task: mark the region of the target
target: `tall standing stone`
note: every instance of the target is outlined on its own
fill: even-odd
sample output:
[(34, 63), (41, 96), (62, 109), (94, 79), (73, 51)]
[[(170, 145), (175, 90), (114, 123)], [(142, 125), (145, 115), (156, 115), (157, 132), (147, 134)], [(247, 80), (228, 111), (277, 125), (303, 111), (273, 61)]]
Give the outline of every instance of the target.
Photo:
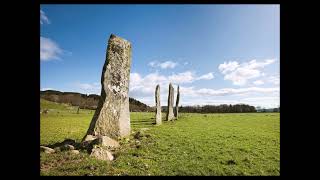
[(161, 120), (162, 122), (161, 117), (161, 112), (160, 97), (160, 87), (158, 84), (156, 87), (155, 94), (156, 110), (156, 124), (159, 125), (162, 123)]
[(177, 92), (176, 105), (175, 111), (175, 115), (176, 119), (178, 119), (178, 115), (179, 105), (180, 94), (179, 87), (178, 85)]
[(130, 123), (129, 100), (128, 92), (129, 90), (129, 81), (131, 61), (131, 43), (126, 40), (111, 34), (108, 43), (106, 59), (102, 72), (101, 83), (102, 86), (100, 99), (98, 105), (87, 132), (87, 135), (100, 136), (107, 136), (111, 138), (116, 139), (120, 137), (128, 136), (130, 133)]
[(167, 121), (170, 121), (174, 119), (173, 105), (174, 101), (174, 89), (171, 83), (169, 85), (168, 103), (167, 116)]

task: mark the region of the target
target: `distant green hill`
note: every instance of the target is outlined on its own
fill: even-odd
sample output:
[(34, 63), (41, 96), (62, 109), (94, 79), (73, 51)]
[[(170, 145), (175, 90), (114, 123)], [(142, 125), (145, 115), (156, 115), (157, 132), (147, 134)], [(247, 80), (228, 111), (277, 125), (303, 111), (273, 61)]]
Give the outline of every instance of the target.
[[(82, 109), (96, 109), (100, 96), (95, 94), (91, 94), (89, 95), (73, 92), (62, 92), (54, 90), (47, 90), (45, 91), (40, 91), (40, 98), (53, 102), (68, 104), (72, 105), (73, 106), (78, 106)], [(153, 111), (153, 109), (145, 104), (135, 99), (130, 97), (129, 100), (129, 107), (131, 112), (142, 112)]]

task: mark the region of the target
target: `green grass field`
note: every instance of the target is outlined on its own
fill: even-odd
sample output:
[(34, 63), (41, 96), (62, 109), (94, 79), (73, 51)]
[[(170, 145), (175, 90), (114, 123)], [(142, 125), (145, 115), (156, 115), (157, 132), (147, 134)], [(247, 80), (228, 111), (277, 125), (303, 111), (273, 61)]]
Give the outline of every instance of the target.
[[(84, 151), (78, 155), (74, 155), (67, 152), (60, 152), (52, 154), (40, 153), (41, 175), (136, 175), (249, 175), (280, 175), (280, 113), (247, 113), (213, 114), (180, 113), (179, 120), (172, 122), (164, 121), (162, 125), (158, 126), (153, 125), (154, 113), (131, 113), (131, 123), (132, 131), (137, 133), (142, 127), (149, 136), (142, 139), (139, 144), (131, 135), (129, 139), (121, 139), (121, 147), (115, 154), (116, 159), (111, 162), (100, 161), (92, 158)], [(41, 145), (48, 145), (60, 142), (67, 138), (73, 139), (79, 142), (85, 134), (94, 112), (90, 110), (80, 110), (80, 114), (76, 114), (76, 107), (58, 104), (40, 99), (41, 107), (49, 109), (48, 114), (41, 114), (40, 127)], [(166, 113), (162, 113), (163, 119)]]

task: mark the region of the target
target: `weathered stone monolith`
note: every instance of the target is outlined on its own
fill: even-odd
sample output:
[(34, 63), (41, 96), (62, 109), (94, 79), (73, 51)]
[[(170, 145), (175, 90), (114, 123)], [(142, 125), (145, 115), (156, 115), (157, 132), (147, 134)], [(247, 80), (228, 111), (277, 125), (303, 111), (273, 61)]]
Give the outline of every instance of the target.
[(158, 84), (156, 87), (155, 94), (156, 110), (156, 119), (155, 117), (156, 121), (156, 124), (159, 125), (162, 123), (161, 116), (161, 112), (160, 97), (160, 87)]
[(174, 119), (173, 105), (174, 101), (174, 89), (171, 83), (169, 85), (168, 103), (167, 116), (167, 121), (170, 121)]
[(179, 87), (178, 85), (177, 92), (176, 105), (175, 111), (175, 115), (176, 119), (178, 119), (178, 115), (179, 105), (180, 94)]
[[(101, 83), (102, 86), (100, 99), (98, 105), (87, 132), (87, 135), (98, 136), (107, 136), (111, 138), (115, 139), (126, 136), (130, 134), (130, 124), (129, 101), (128, 90), (129, 92), (129, 81), (131, 61), (131, 43), (128, 41), (112, 34), (109, 39), (108, 43), (106, 59), (102, 72)], [(87, 137), (85, 135), (84, 139)]]

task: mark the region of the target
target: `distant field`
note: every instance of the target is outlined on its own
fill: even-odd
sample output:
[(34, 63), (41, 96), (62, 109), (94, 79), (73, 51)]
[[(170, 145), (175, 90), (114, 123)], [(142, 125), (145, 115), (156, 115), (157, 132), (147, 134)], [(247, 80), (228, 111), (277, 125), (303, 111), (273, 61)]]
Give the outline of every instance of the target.
[[(151, 137), (142, 139), (140, 146), (136, 146), (134, 138), (130, 136), (130, 141), (121, 140), (122, 147), (116, 153), (116, 159), (110, 163), (90, 158), (86, 152), (81, 152), (80, 155), (74, 155), (63, 152), (52, 154), (41, 153), (41, 175), (163, 175), (280, 175), (280, 117), (279, 113), (255, 113), (221, 114), (208, 114), (180, 113), (181, 117), (176, 122), (165, 122), (160, 126), (156, 126), (152, 124), (154, 120), (154, 113), (131, 113), (131, 126), (133, 131), (136, 132), (142, 128), (149, 128), (146, 132)], [(94, 111), (90, 110), (80, 110), (80, 114), (76, 114), (76, 107), (58, 104), (40, 99), (42, 109), (47, 108), (49, 110), (48, 114), (41, 114), (40, 127), (41, 145), (53, 144), (62, 141), (67, 138), (74, 139), (80, 141), (85, 134), (93, 115)], [(165, 112), (161, 115), (165, 118)]]

